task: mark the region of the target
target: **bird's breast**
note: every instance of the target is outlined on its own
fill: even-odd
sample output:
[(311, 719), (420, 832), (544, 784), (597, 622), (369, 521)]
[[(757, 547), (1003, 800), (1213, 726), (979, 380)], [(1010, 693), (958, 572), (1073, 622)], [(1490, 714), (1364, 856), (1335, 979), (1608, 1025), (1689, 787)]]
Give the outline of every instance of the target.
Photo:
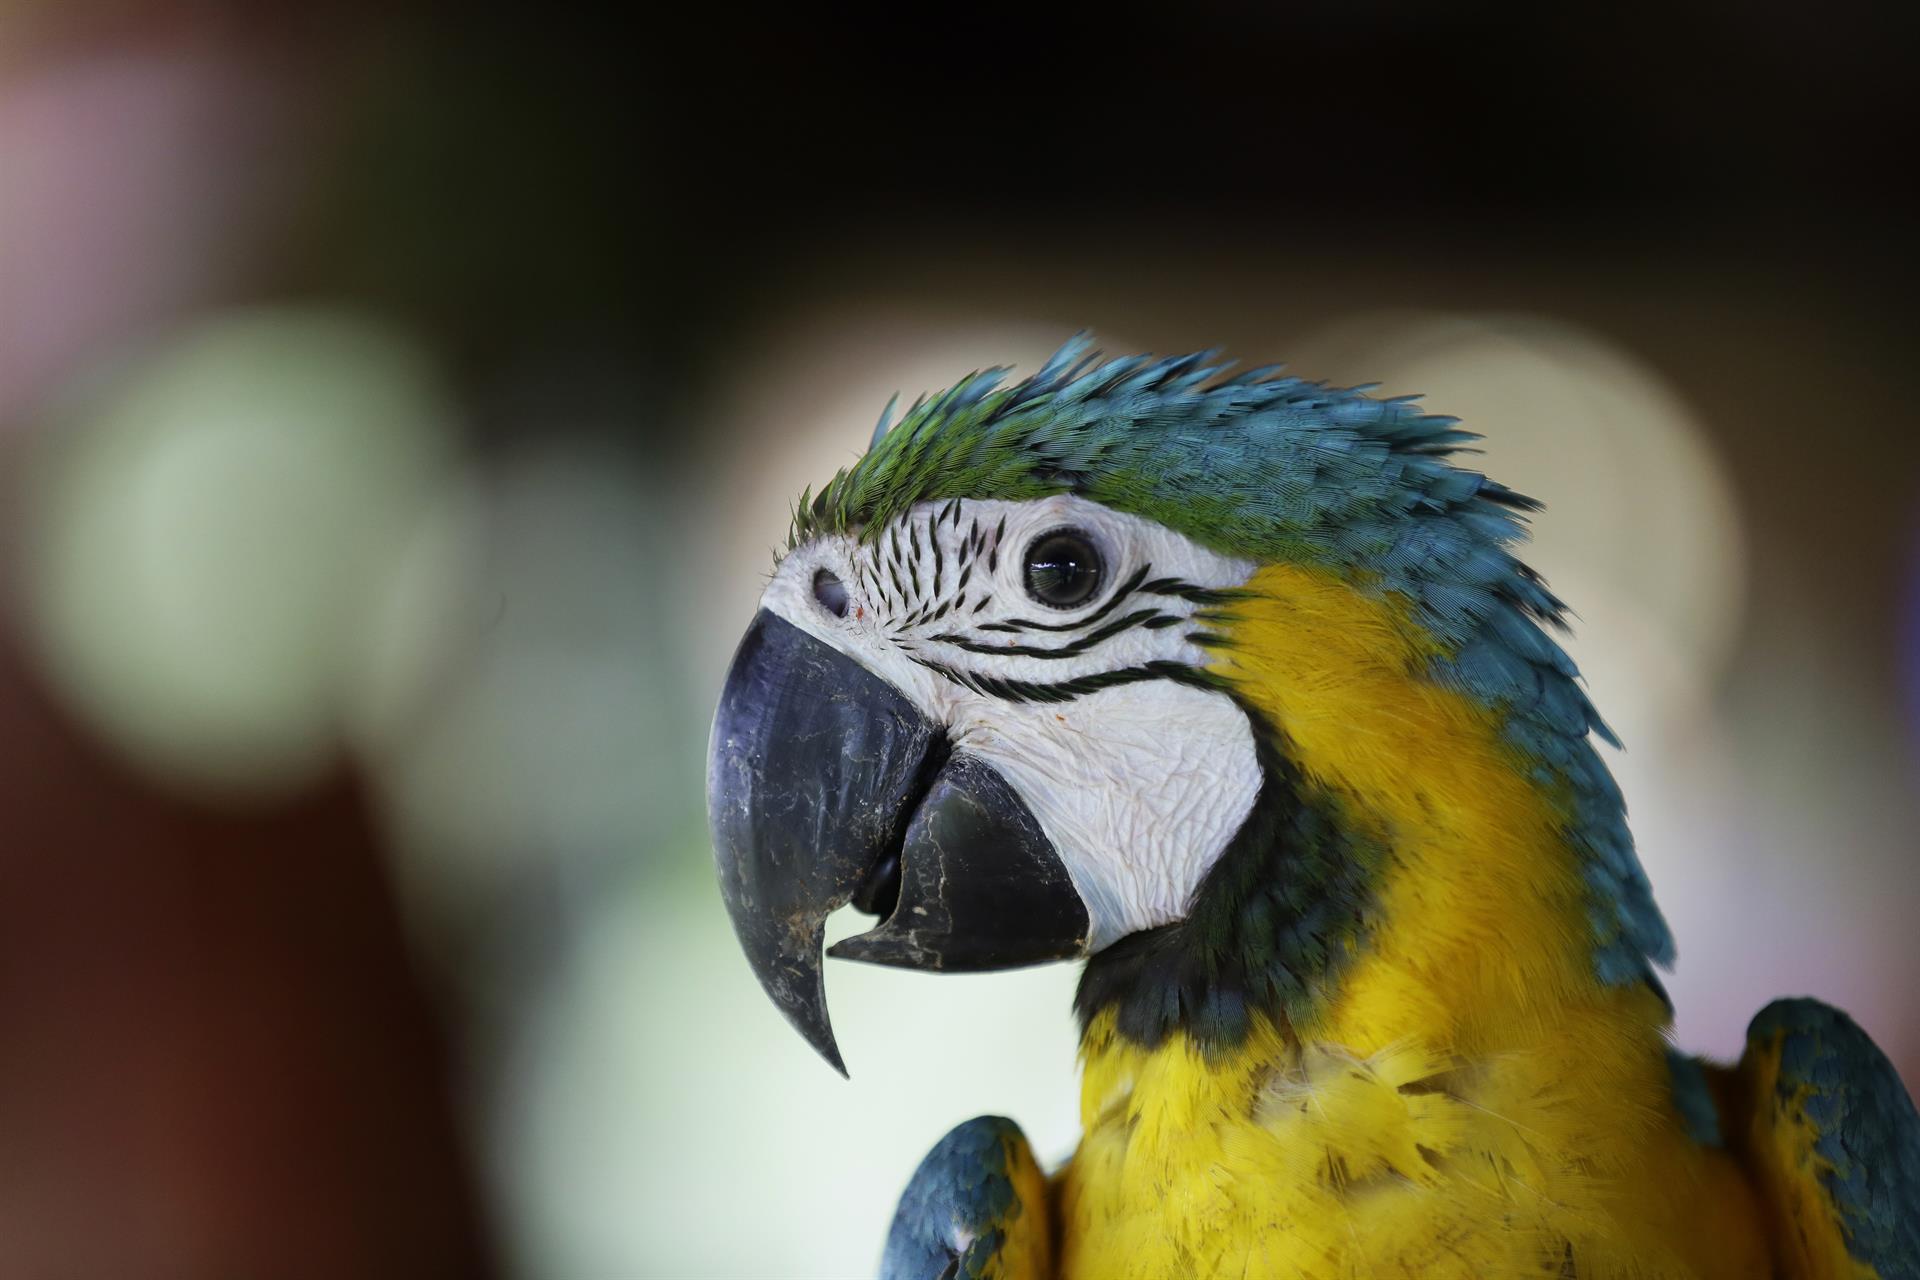
[(1574, 1062), (1580, 1037), (1604, 1054), (1609, 1034), (1601, 1020), (1563, 1026), (1567, 1053), (1475, 1055), (1415, 1039), (1365, 1053), (1327, 1039), (1296, 1043), (1271, 1026), (1261, 1027), (1239, 1051), (1208, 1057), (1177, 1035), (1152, 1051), (1089, 1031), (1082, 1146), (1058, 1179), (1062, 1275), (1073, 1280), (1147, 1280), (1151, 1277), (1412, 1277), (1475, 1280), (1488, 1275), (1728, 1278), (1766, 1273), (1763, 1247), (1745, 1182), (1723, 1154), (1698, 1147), (1657, 1111), (1666, 1096), (1652, 1059), (1644, 1072), (1582, 1073)]

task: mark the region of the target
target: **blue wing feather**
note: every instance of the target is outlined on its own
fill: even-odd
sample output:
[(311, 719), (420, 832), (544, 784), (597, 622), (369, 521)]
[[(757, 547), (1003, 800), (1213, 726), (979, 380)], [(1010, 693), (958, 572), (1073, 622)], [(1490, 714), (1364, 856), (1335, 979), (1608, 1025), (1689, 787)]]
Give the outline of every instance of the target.
[(1755, 1018), (1748, 1031), (1749, 1050), (1779, 1048), (1776, 1105), (1797, 1109), (1816, 1134), (1813, 1146), (1822, 1164), (1818, 1175), (1853, 1259), (1872, 1268), (1882, 1280), (1920, 1280), (1920, 1115), (1893, 1066), (1866, 1034), (1848, 1015), (1817, 1000), (1801, 998), (1775, 1001)]
[(1007, 1255), (1028, 1253), (1035, 1243), (1024, 1239), (1024, 1249), (1010, 1243), (1017, 1223), (1031, 1210), (1028, 1228), (1044, 1216), (1044, 1207), (1025, 1203), (1042, 1189), (1028, 1142), (1014, 1121), (989, 1115), (964, 1122), (942, 1138), (922, 1161), (899, 1202), (882, 1259), (880, 1280), (977, 1280), (989, 1274), (1024, 1280), (1024, 1259)]

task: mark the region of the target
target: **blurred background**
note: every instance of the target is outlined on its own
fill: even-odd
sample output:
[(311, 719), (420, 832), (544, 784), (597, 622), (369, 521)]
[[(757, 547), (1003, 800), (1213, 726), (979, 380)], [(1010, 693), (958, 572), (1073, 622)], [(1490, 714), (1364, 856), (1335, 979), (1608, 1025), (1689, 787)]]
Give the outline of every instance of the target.
[(701, 793), (708, 713), (799, 491), (856, 456), (881, 405), (998, 362), (1026, 370), (1082, 326), (1113, 352), (1214, 346), (1311, 376), (1417, 392), (1487, 435), (1485, 468), (1548, 503), (1532, 558), (1581, 615), (1574, 653), (1628, 750), (1612, 757), (1682, 956), (1671, 984), (1683, 1046), (1732, 1057), (1748, 1016), (1774, 994), (1812, 992), (1850, 1009), (1920, 1084), (1920, 436), (1913, 411), (1915, 19), (1888, 6), (1759, 7), (1687, 0), (1600, 19), (1557, 6), (1331, 3), (1103, 7), (1044, 23), (1014, 6), (928, 15), (647, 20), (407, 4), (7, 3), (0, 30), (0, 1276), (835, 1277), (870, 1274), (894, 1196), (924, 1148), (959, 1118), (1007, 1112), (1056, 1160), (1076, 1135), (1069, 969), (947, 980), (835, 965), (828, 977), (850, 1085), (814, 1058), (754, 987), (712, 886)]

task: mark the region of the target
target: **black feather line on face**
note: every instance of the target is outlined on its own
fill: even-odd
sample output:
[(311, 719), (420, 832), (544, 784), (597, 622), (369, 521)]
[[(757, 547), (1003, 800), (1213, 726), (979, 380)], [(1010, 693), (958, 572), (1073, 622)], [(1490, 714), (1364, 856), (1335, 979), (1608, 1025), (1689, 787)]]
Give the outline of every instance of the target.
[(936, 525), (930, 520), (928, 541), (932, 552), (934, 568), (931, 590), (931, 595), (938, 596), (940, 592), (940, 586), (943, 569), (943, 558)]
[(982, 694), (1017, 703), (1054, 703), (1067, 702), (1103, 689), (1156, 680), (1169, 680), (1191, 684), (1205, 681), (1204, 673), (1178, 661), (1160, 660), (1107, 672), (1100, 672), (1057, 683), (1032, 682), (1006, 679), (951, 666), (915, 655), (913, 661), (963, 687)]
[(1246, 598), (1248, 593), (1242, 590), (1208, 588), (1189, 583), (1177, 578), (1162, 578), (1140, 585), (1137, 589), (1142, 594), (1161, 595), (1183, 599), (1199, 605), (1221, 604)]
[(1159, 614), (1157, 610), (1150, 608), (1129, 614), (1065, 645), (1055, 648), (1021, 645), (995, 645), (973, 640), (957, 633), (947, 633), (929, 638), (973, 653), (1053, 659), (1063, 659), (1077, 656), (1108, 639), (1141, 625), (1156, 629), (1183, 621), (1179, 616)]
[(1144, 565), (1117, 589), (1105, 604), (1088, 616), (1071, 622), (1054, 624), (1022, 619), (983, 625), (980, 629), (984, 631), (1029, 631), (1062, 632), (1075, 631), (1098, 622), (1139, 589), (1142, 581), (1151, 570), (1151, 565)]
[(900, 582), (897, 563), (886, 565), (888, 589), (888, 608), (896, 611), (905, 608), (905, 592)]

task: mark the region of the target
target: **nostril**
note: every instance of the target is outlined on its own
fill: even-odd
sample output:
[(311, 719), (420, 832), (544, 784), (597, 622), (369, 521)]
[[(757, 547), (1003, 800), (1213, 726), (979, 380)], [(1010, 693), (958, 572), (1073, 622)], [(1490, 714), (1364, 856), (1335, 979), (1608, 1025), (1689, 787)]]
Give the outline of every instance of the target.
[(822, 568), (816, 571), (812, 581), (813, 594), (822, 606), (837, 617), (845, 617), (849, 603), (848, 594), (844, 583), (829, 570)]

